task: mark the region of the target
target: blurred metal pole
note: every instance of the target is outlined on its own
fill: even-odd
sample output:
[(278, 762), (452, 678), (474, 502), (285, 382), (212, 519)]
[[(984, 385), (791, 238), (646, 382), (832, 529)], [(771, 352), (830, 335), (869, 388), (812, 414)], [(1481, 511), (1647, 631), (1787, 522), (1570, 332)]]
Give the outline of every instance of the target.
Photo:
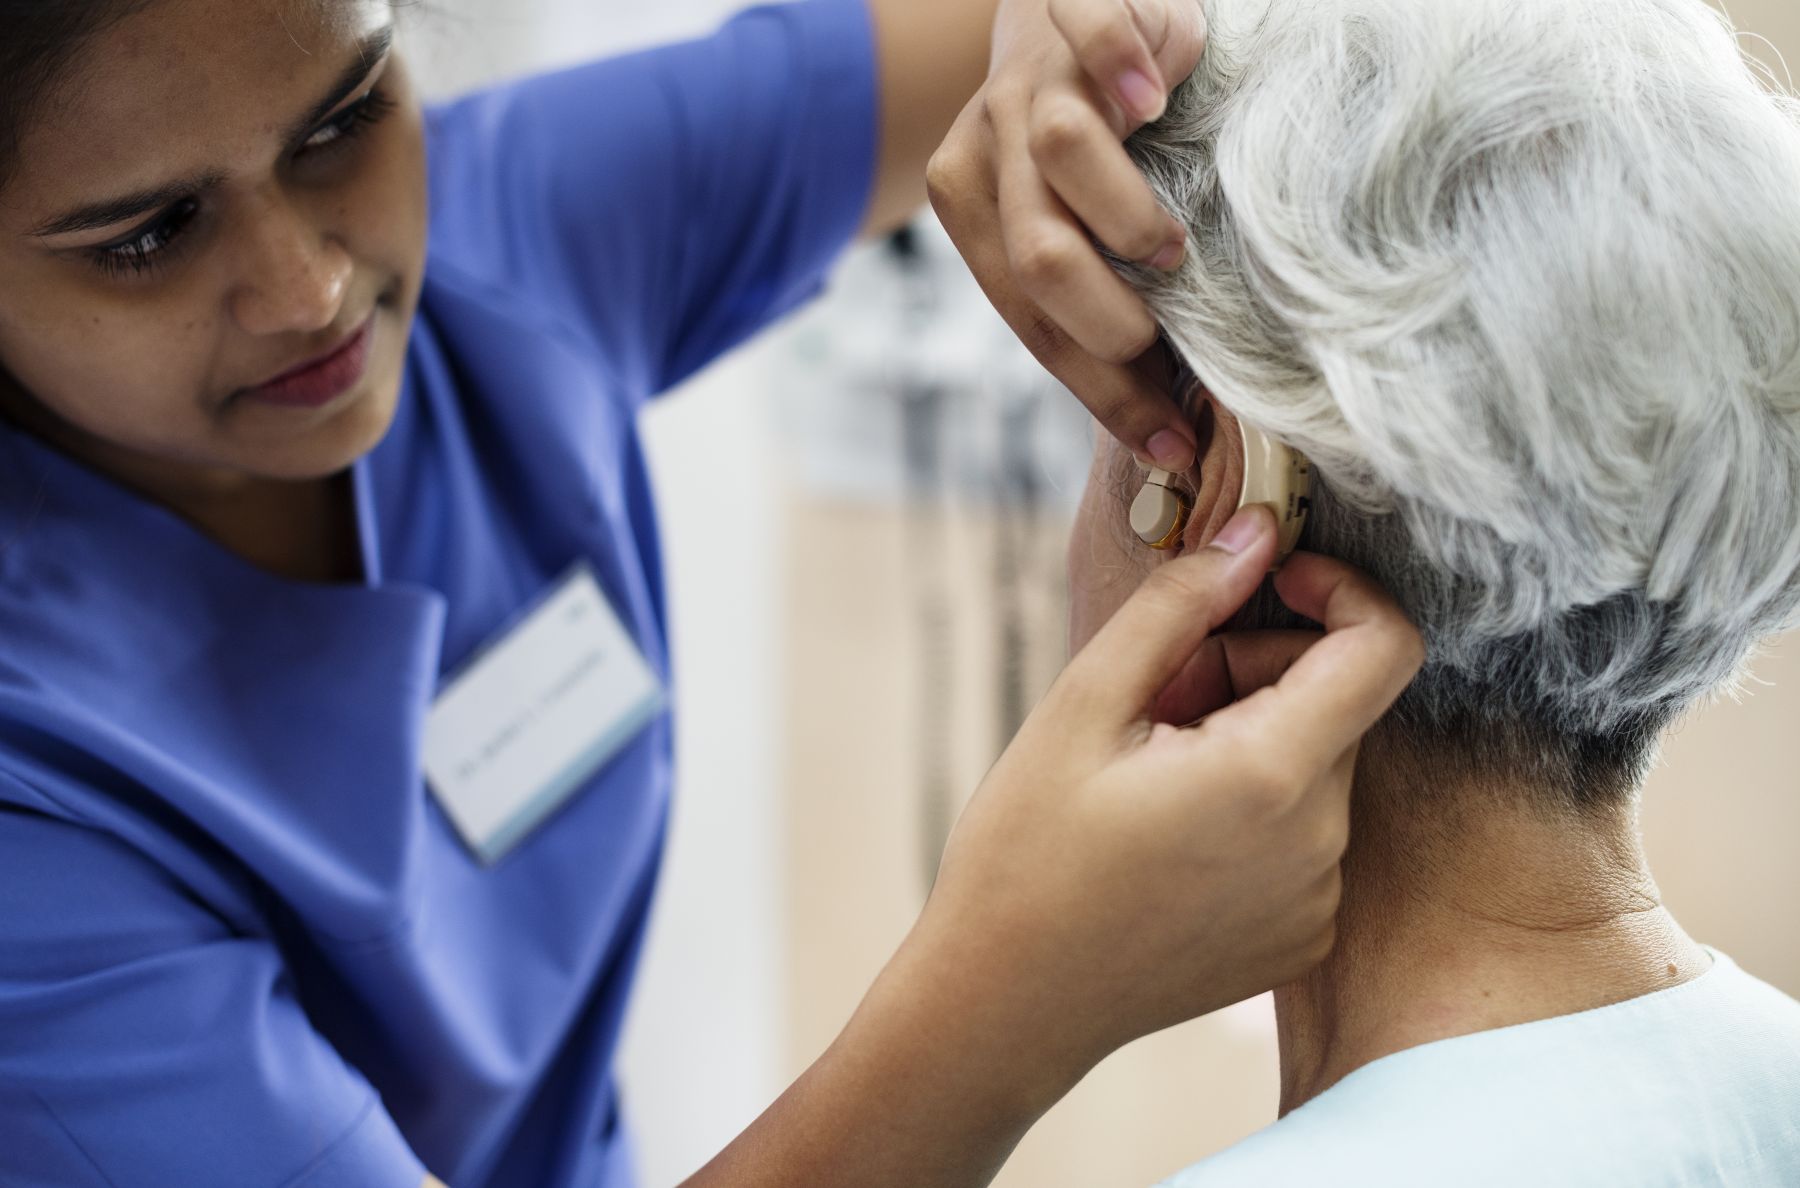
[(923, 885), (927, 892), (933, 884), (951, 827), (954, 784), (952, 699), (955, 674), (948, 513), (943, 434), (947, 399), (946, 382), (929, 360), (929, 344), (942, 299), (937, 282), (912, 228), (903, 228), (888, 239), (888, 252), (903, 280), (900, 320), (890, 378), (899, 406), (905, 479), (905, 529), (906, 567), (920, 640), (920, 666), (917, 690), (920, 836)]

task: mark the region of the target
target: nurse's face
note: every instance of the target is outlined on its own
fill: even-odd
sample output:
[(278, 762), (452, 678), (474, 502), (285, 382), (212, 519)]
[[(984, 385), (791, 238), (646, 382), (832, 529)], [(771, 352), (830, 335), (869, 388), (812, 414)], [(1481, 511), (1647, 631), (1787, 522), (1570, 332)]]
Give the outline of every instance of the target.
[(390, 423), (400, 382), (403, 350), (423, 271), (426, 212), (421, 119), (406, 73), (389, 47), (393, 21), (387, 4), (357, 0), (153, 0), (86, 43), (22, 137), (16, 166), (0, 196), (0, 366), (0, 409), (92, 463), (156, 482), (229, 482), (236, 478), (311, 479), (339, 471), (377, 442)]

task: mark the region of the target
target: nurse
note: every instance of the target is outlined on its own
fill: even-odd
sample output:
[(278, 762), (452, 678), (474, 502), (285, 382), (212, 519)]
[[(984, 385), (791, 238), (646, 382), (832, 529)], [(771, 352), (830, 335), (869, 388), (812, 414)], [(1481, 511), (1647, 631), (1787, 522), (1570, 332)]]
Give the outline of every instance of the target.
[[(670, 782), (667, 645), (653, 513), (632, 417), (646, 401), (807, 298), (846, 243), (900, 222), (923, 195), (927, 157), (985, 76), (1002, 178), (994, 243), (1063, 208), (995, 96), (1051, 93), (1085, 102), (1108, 149), (1159, 97), (1199, 52), (1198, 29), (1141, 31), (1109, 1), (827, 0), (751, 11), (708, 39), (543, 77), (421, 113), (386, 4), (370, 0), (2, 0), (0, 21), (0, 1182), (10, 1186), (256, 1186), (620, 1188), (634, 1181), (612, 1063), (656, 877)], [(1301, 555), (1277, 579), (1286, 601), (1327, 627), (1324, 636), (1208, 637), (1258, 586), (1275, 550), (1269, 516), (1253, 509), (1197, 555), (1167, 565), (1075, 661), (972, 800), (919, 922), (832, 1050), (693, 1182), (696, 1186), (983, 1184), (1035, 1118), (1117, 1045), (1294, 977), (1329, 946), (1356, 741), (1412, 676), (1421, 645), (1392, 603), (1348, 568)], [(1144, 455), (1193, 450), (1166, 397), (1103, 400), (1106, 422)], [(1140, 209), (1106, 234), (1167, 265), (1167, 217)], [(1179, 675), (1204, 726), (1158, 725), (1149, 708)]]

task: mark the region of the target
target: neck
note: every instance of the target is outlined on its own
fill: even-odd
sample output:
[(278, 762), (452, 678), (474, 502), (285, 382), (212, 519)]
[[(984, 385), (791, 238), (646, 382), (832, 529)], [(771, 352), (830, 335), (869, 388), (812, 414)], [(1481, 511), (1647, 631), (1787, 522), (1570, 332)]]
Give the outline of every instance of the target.
[(1428, 797), (1363, 778), (1359, 771), (1336, 948), (1319, 970), (1276, 993), (1281, 1066), (1281, 1111), (1284, 1115), (1372, 1060), (1424, 1043), (1603, 1006), (1677, 984), (1703, 973), (1710, 960), (1664, 910), (1639, 845), (1634, 808), (1589, 815), (1541, 807), (1519, 790), (1462, 794), (1446, 788)]
[(181, 516), (222, 547), (255, 566), (290, 580), (328, 583), (359, 580), (363, 573), (356, 537), (354, 499), (348, 471), (314, 480), (290, 481), (262, 477), (220, 467), (197, 466), (149, 457), (86, 433), (43, 407), (0, 370), (0, 418)]

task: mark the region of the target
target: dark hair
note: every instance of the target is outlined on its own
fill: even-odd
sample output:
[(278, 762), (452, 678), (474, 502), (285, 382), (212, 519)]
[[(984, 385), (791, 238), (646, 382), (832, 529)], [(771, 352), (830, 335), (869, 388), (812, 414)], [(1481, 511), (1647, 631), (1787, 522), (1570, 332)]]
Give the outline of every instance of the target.
[(23, 132), (84, 42), (109, 24), (143, 7), (150, 0), (0, 0), (0, 188), (10, 182)]

